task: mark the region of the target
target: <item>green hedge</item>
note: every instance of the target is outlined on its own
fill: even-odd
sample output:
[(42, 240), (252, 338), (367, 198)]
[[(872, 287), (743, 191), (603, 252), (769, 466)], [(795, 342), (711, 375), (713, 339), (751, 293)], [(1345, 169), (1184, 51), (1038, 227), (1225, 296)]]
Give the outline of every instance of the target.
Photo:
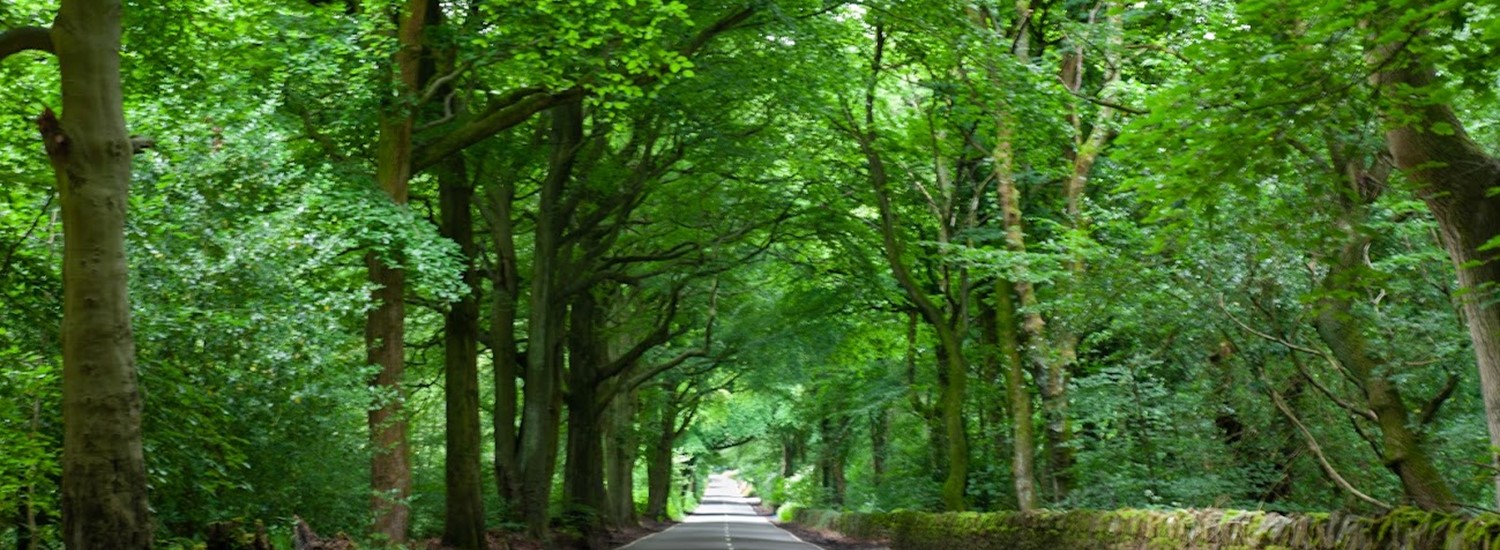
[(979, 513), (930, 513), (901, 511), (885, 513), (841, 513), (822, 510), (797, 510), (793, 521), (812, 528), (836, 531), (854, 538), (888, 541), (894, 550), (1050, 550), (1067, 549), (1136, 550), (1200, 549), (1209, 550), (1292, 549), (1363, 550), (1367, 549), (1500, 550), (1500, 516), (1489, 514), (1474, 517), (1431, 513), (1404, 508), (1379, 517), (1365, 517), (1338, 513), (1282, 515), (1278, 513), (1211, 509), (1166, 511), (1125, 510), (1109, 511), (1044, 511), (1026, 514), (1015, 512)]

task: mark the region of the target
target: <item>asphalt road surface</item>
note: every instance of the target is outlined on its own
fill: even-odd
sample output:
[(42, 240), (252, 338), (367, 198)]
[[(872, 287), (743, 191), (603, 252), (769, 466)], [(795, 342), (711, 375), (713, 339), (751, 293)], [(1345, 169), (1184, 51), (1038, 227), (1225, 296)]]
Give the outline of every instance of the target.
[(698, 508), (680, 524), (622, 547), (617, 550), (821, 550), (820, 547), (801, 541), (791, 534), (773, 525), (764, 517), (756, 515), (746, 499), (740, 496), (735, 482), (722, 476), (713, 476)]

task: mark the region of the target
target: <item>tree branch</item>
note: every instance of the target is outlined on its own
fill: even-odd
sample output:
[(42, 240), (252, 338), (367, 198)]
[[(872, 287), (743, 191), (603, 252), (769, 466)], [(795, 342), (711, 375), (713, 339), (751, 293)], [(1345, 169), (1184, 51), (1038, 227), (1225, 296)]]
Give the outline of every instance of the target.
[(737, 27), (754, 14), (756, 9), (752, 6), (747, 6), (736, 12), (732, 13), (699, 32), (690, 42), (681, 49), (679, 53), (685, 57), (690, 57), (703, 48), (718, 35)]
[(1134, 115), (1145, 115), (1150, 114), (1150, 110), (1146, 109), (1127, 106), (1116, 102), (1069, 90), (1070, 94), (1077, 98), (1093, 104), (1114, 109), (1116, 110)]
[(538, 113), (569, 100), (583, 96), (583, 90), (577, 87), (554, 93), (537, 88), (524, 88), (516, 90), (499, 99), (477, 118), (453, 131), (419, 147), (413, 154), (413, 172), (418, 172), (435, 164), (444, 158), (495, 134), (525, 122)]
[(1292, 362), (1303, 378), (1309, 382), (1321, 393), (1345, 410), (1353, 414), (1371, 421), (1378, 421), (1374, 412), (1367, 408), (1357, 407), (1337, 396), (1332, 390), (1315, 379), (1305, 365), (1298, 356), (1294, 349), (1291, 353)]
[(607, 380), (621, 374), (653, 348), (666, 342), (672, 338), (682, 333), (685, 329), (677, 331), (671, 330), (671, 324), (676, 315), (681, 295), (679, 289), (673, 291), (665, 312), (662, 316), (660, 323), (653, 332), (630, 349), (599, 370), (598, 380)]
[(1317, 441), (1311, 433), (1284, 401), (1279, 393), (1272, 389), (1262, 375), (1262, 381), (1266, 387), (1276, 407), (1297, 429), (1301, 434), (1307, 447), (1313, 454), (1326, 474), (1342, 489), (1359, 499), (1375, 506), (1383, 510), (1391, 510), (1393, 507), (1358, 490), (1344, 478), (1338, 472), (1328, 460)]
[(1419, 415), (1419, 421), (1421, 425), (1427, 425), (1433, 422), (1442, 405), (1454, 394), (1460, 380), (1458, 375), (1454, 373), (1449, 373), (1444, 387), (1430, 400), (1424, 404)]
[(669, 360), (660, 364), (653, 366), (647, 370), (633, 377), (626, 385), (626, 391), (632, 390), (648, 382), (657, 376), (667, 371), (677, 367), (689, 359), (699, 357), (704, 357), (708, 354), (703, 349), (692, 349), (683, 352)]
[[(579, 85), (554, 93), (533, 87), (519, 89), (504, 96), (477, 118), (452, 132), (432, 142), (423, 145), (414, 151), (412, 170), (418, 172), (435, 164), (442, 159), (495, 134), (525, 122), (536, 114), (566, 101), (584, 96), (589, 93)], [(746, 7), (725, 17), (701, 31), (679, 51), (688, 58), (704, 47), (718, 35), (735, 28), (755, 13), (754, 7)], [(636, 82), (642, 85), (652, 83), (657, 77), (650, 76)]]
[(716, 451), (721, 451), (747, 444), (756, 440), (757, 436), (752, 435), (750, 436), (746, 436), (738, 440), (716, 442), (708, 445), (709, 450)]
[(25, 51), (38, 51), (53, 54), (54, 50), (49, 28), (34, 26), (23, 26), (0, 32), (0, 62), (14, 54)]

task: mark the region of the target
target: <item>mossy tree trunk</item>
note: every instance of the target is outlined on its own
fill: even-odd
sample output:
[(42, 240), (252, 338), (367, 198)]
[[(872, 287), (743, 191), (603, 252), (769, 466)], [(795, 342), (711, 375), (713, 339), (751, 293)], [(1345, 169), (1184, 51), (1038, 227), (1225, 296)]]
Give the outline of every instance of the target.
[[(875, 116), (874, 86), (865, 97), (864, 121), (847, 120), (845, 129), (854, 139), (865, 160), (868, 182), (876, 198), (883, 255), (894, 277), (906, 297), (936, 334), (938, 343), (940, 395), (938, 404), (946, 446), (946, 470), (941, 492), (944, 509), (951, 511), (967, 510), (966, 502), (969, 453), (963, 410), (968, 377), (968, 368), (962, 344), (967, 322), (967, 281), (946, 280), (943, 285), (951, 293), (942, 307), (929, 296), (926, 288), (917, 280), (905, 256), (905, 241), (901, 235), (900, 222), (893, 202), (888, 173), (878, 143)], [(879, 78), (886, 37), (883, 28), (877, 27), (871, 80)], [(940, 164), (938, 172), (945, 172)]]
[(494, 481), (506, 508), (506, 515), (514, 517), (519, 499), (517, 409), (517, 378), (520, 373), (520, 359), (515, 332), (520, 281), (514, 236), (513, 203), (515, 196), (514, 184), (507, 179), (493, 186), (486, 195), (484, 212), (490, 228), (490, 236), (495, 252), (495, 264), (491, 270), (492, 291), (491, 300), (490, 340), (495, 401), (491, 419), (495, 460)]
[(608, 524), (614, 527), (635, 526), (638, 522), (634, 498), (634, 469), (638, 455), (638, 440), (635, 424), (639, 399), (635, 389), (615, 396), (607, 407), (604, 437), (605, 443), (605, 464), (606, 490), (608, 502), (606, 513)]
[(1423, 510), (1454, 511), (1459, 505), (1447, 483), (1435, 466), (1421, 441), (1421, 437), (1411, 426), (1405, 403), (1387, 365), (1375, 355), (1370, 353), (1362, 319), (1355, 310), (1353, 297), (1358, 295), (1360, 274), (1364, 267), (1364, 255), (1371, 240), (1362, 228), (1365, 209), (1377, 199), (1386, 183), (1385, 170), (1373, 167), (1335, 151), (1331, 156), (1334, 166), (1346, 167), (1343, 174), (1334, 175), (1347, 184), (1336, 188), (1334, 201), (1341, 210), (1335, 213), (1337, 226), (1343, 237), (1342, 246), (1331, 259), (1331, 264), (1323, 279), (1315, 323), (1318, 335), (1361, 388), (1368, 416), (1380, 427), (1383, 463), (1397, 476), (1408, 499)]
[(585, 290), (572, 296), (568, 345), (567, 389), (564, 396), (568, 417), (565, 466), (563, 472), (563, 493), (569, 514), (583, 514), (575, 525), (588, 540), (600, 525), (597, 520), (606, 506), (602, 437), (602, 409), (597, 379), (605, 351), (599, 333), (599, 302), (592, 291)]
[(647, 456), (648, 492), (647, 517), (656, 521), (669, 520), (667, 507), (671, 492), (674, 475), (673, 452), (676, 439), (682, 435), (691, 423), (696, 410), (696, 401), (689, 397), (692, 388), (681, 388), (671, 385), (663, 385), (662, 390), (663, 395), (655, 418), (657, 431)]
[(1033, 410), (1031, 394), (1025, 381), (1025, 368), (1019, 345), (1020, 328), (1018, 324), (1014, 296), (1014, 283), (1000, 278), (995, 285), (995, 310), (998, 339), (998, 354), (1004, 363), (1006, 392), (1012, 416), (1013, 449), (1012, 472), (1018, 507), (1023, 513), (1039, 507), (1040, 501), (1035, 482), (1035, 436), (1032, 416)]

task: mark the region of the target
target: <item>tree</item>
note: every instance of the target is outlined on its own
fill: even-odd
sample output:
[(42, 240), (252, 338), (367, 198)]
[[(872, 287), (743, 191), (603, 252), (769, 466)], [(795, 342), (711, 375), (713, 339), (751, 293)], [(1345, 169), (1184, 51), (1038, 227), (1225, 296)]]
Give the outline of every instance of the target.
[(24, 50), (47, 51), (58, 57), (64, 111), (61, 120), (48, 109), (37, 120), (61, 199), (64, 246), (63, 327), (62, 331), (64, 426), (62, 497), (64, 540), (69, 547), (151, 548), (153, 540), (141, 430), (141, 398), (137, 381), (127, 285), (124, 228), (132, 155), (147, 144), (126, 134), (120, 72), (121, 5), (117, 0), (70, 0), (62, 3), (51, 28), (21, 27), (0, 32), (0, 60)]
[[(411, 488), (410, 452), (406, 421), (402, 412), (405, 358), (405, 277), (401, 267), (370, 253), (366, 258), (370, 282), (377, 287), (371, 294), (377, 305), (368, 312), (365, 335), (369, 363), (382, 367), (372, 384), (388, 393), (382, 404), (370, 410), (368, 422), (375, 453), (372, 458), (372, 490), (373, 532), (381, 534), (394, 544), (406, 541), (410, 521), (408, 500)], [(383, 101), (376, 146), (375, 182), (397, 206), (404, 205), (409, 197), (409, 181), (414, 171), (412, 159), (412, 138), (416, 116), (404, 98), (416, 93), (423, 84), (422, 74), (423, 36), (429, 16), (428, 0), (410, 0), (397, 6), (395, 35), (397, 46), (389, 82), (394, 94)]]
[[(1383, 111), (1387, 121), (1386, 143), (1397, 166), (1418, 187), (1420, 196), (1434, 215), (1442, 231), (1442, 244), (1458, 270), (1459, 287), (1465, 292), (1463, 308), (1476, 358), (1492, 448), (1500, 448), (1500, 309), (1491, 295), (1500, 280), (1500, 266), (1492, 251), (1500, 235), (1500, 200), (1490, 191), (1500, 185), (1500, 160), (1488, 153), (1472, 139), (1450, 104), (1439, 98), (1443, 85), (1433, 66), (1439, 43), (1430, 41), (1432, 21), (1456, 8), (1415, 2), (1375, 2), (1371, 27), (1376, 36), (1366, 44), (1366, 56), (1372, 71), (1370, 81), (1384, 100)], [(1500, 503), (1500, 474), (1494, 475), (1495, 497)], [(1500, 466), (1500, 454), (1492, 453), (1492, 462)]]

